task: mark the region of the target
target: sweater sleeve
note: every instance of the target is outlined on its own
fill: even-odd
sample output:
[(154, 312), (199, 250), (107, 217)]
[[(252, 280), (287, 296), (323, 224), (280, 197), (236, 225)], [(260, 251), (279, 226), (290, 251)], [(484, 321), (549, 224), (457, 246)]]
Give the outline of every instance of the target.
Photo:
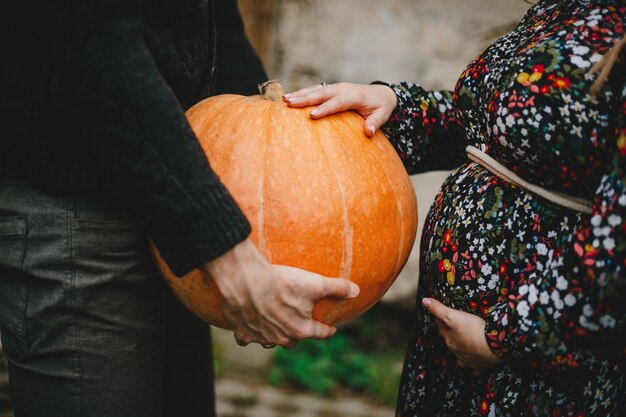
[(262, 64), (246, 36), (242, 19), (238, 9), (236, 0), (217, 0), (215, 4), (217, 35), (217, 60), (215, 94), (230, 94), (253, 95), (258, 94), (258, 84), (267, 81), (268, 79)]
[(54, 71), (54, 95), (68, 128), (87, 145), (114, 180), (119, 193), (130, 205), (174, 273), (182, 275), (227, 251), (248, 236), (251, 228), (245, 217), (211, 168), (175, 96), (161, 76), (144, 42), (141, 2), (136, 0), (57, 0), (42, 3), (49, 49), (58, 64)]
[(613, 149), (597, 192), (592, 214), (586, 216), (571, 234), (563, 246), (550, 251), (545, 269), (519, 286), (508, 298), (507, 302), (498, 305), (486, 318), (486, 337), (493, 350), (502, 355), (525, 360), (532, 358), (531, 362), (543, 368), (563, 370), (579, 367), (578, 354), (588, 348), (605, 349), (616, 354), (626, 346), (626, 101), (626, 84), (621, 94), (620, 114), (614, 132)]
[(465, 146), (462, 133), (457, 118), (457, 114), (451, 91), (428, 91), (416, 84), (403, 82), (389, 85), (396, 94), (398, 103), (390, 119), (383, 127), (383, 131), (387, 136), (401, 158), (409, 174), (414, 174), (434, 170), (445, 170), (457, 167), (466, 159)]

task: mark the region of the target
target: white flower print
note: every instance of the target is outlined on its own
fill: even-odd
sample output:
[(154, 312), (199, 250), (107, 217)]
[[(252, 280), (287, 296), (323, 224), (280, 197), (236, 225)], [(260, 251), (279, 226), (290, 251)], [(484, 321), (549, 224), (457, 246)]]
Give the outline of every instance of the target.
[(536, 245), (537, 253), (542, 256), (547, 254), (548, 252), (547, 246), (543, 243), (540, 243)]
[(608, 223), (611, 227), (615, 227), (621, 224), (622, 220), (621, 216), (614, 214), (613, 214), (608, 217)]
[(565, 305), (572, 307), (576, 302), (576, 298), (571, 294), (569, 294), (564, 297), (564, 301)]
[(600, 324), (605, 328), (611, 328), (615, 327), (616, 323), (616, 322), (615, 318), (609, 315), (604, 315), (600, 317)]
[(518, 303), (516, 308), (517, 312), (522, 318), (527, 316), (530, 310), (528, 303), (524, 300)]
[(517, 305), (517, 312), (521, 317), (525, 317), (528, 316), (528, 312), (530, 311), (530, 307), (526, 301), (520, 301)]
[(613, 238), (609, 237), (608, 237), (603, 240), (603, 247), (607, 250), (613, 250), (615, 247), (615, 241)]

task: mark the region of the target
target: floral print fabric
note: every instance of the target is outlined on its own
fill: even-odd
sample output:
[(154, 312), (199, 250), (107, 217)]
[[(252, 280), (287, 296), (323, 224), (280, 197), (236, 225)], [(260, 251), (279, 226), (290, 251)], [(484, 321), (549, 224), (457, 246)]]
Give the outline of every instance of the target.
[[(625, 34), (626, 2), (618, 0), (544, 0), (532, 7), (515, 30), (497, 41), (471, 63), (461, 75), (454, 92), (430, 92), (411, 82), (392, 85), (398, 97), (398, 106), (384, 129), (410, 173), (456, 167), (443, 185), (427, 216), (421, 243), (421, 271), (414, 332), (406, 358), (397, 407), (397, 416), (626, 416), (626, 69), (623, 53), (597, 97), (588, 92), (596, 76), (587, 72)], [(430, 315), (421, 307), (420, 299), (429, 295), (456, 309), (479, 315), (486, 320), (486, 338), (491, 348), (508, 360), (490, 374), (479, 378), (456, 366)], [(464, 149), (468, 144), (479, 148), (529, 182), (595, 202), (592, 215), (573, 212), (508, 183), (466, 158)]]

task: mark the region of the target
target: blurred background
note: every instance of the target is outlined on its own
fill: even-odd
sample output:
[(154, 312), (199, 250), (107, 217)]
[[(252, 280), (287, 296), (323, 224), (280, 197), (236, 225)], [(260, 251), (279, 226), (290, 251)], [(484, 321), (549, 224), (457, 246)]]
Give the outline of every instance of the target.
[[(323, 82), (348, 81), (366, 83), (376, 80), (391, 82), (405, 80), (417, 82), (430, 89), (452, 89), (458, 76), (469, 61), (494, 40), (514, 27), (530, 5), (521, 0), (238, 0), (246, 28), (246, 32), (271, 78), (280, 80), (288, 91)], [(404, 351), (411, 331), (411, 318), (418, 276), (417, 246), (411, 259), (383, 301), (359, 318), (341, 327), (335, 338), (323, 342), (305, 341), (291, 351), (281, 349), (265, 350), (256, 346), (242, 348), (235, 344), (230, 332), (214, 329), (218, 403), (218, 416), (223, 417), (280, 417), (284, 416), (355, 417), (392, 416)], [(412, 180), (418, 196), (420, 225), (446, 173), (436, 172), (414, 176)], [(0, 417), (11, 417), (6, 365), (0, 355)]]

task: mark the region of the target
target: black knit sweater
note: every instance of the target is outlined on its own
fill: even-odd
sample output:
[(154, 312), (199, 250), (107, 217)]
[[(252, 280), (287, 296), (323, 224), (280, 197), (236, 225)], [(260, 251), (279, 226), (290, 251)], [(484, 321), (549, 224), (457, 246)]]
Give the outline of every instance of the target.
[(103, 195), (124, 200), (138, 217), (174, 273), (181, 275), (224, 253), (249, 235), (250, 227), (245, 217), (212, 170), (184, 116), (184, 110), (215, 91), (252, 94), (257, 83), (265, 79), (265, 74), (244, 35), (235, 0), (49, 0), (36, 7), (31, 2), (20, 2), (0, 15), (0, 48), (3, 58), (0, 67), (0, 169), (3, 175), (16, 176), (50, 192)]

